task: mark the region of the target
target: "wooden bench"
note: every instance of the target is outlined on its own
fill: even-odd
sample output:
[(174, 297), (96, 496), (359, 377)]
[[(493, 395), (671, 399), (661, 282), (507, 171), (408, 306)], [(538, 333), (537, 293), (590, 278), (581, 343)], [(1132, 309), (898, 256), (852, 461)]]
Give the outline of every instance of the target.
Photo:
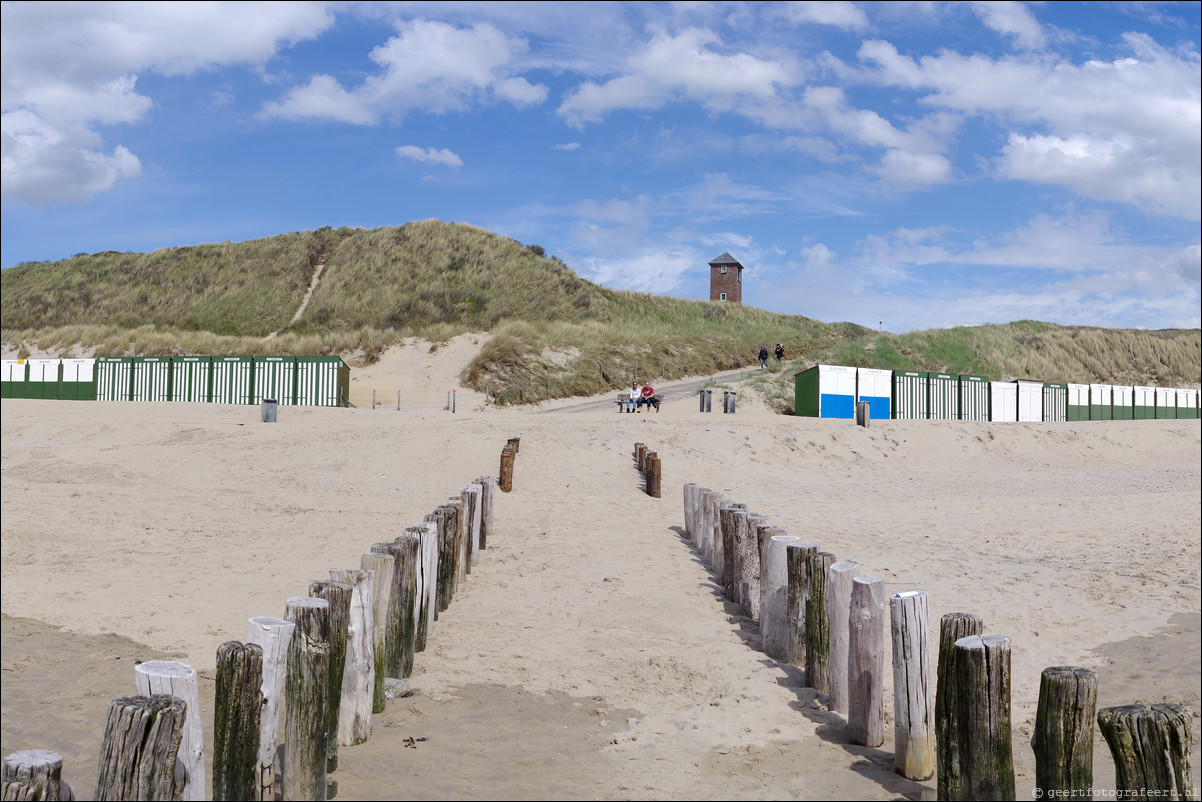
[[(620, 395), (616, 400), (617, 406), (617, 411), (621, 413), (626, 411), (626, 405), (629, 401), (629, 394)], [(648, 405), (655, 407), (657, 414), (660, 408), (661, 400), (658, 395), (653, 395), (650, 401), (645, 401), (641, 404)]]

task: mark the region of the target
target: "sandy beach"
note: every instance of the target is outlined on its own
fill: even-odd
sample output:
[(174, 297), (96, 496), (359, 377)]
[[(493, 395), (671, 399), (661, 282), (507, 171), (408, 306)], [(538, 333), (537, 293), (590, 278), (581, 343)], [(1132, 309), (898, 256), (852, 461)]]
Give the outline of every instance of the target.
[[(43, 747), (60, 753), (78, 798), (91, 800), (108, 701), (132, 693), (134, 660), (174, 659), (198, 669), (209, 741), (217, 645), (244, 637), (248, 617), (283, 614), (285, 601), (334, 568), (352, 568), (373, 543), (394, 538), (476, 477), (495, 474), (506, 438), (521, 437), (512, 493), (497, 493), (494, 536), (415, 662), (411, 698), (390, 701), (369, 742), (340, 752), (339, 799), (933, 799), (934, 782), (909, 782), (893, 772), (891, 680), (886, 682), (886, 743), (877, 749), (849, 745), (844, 722), (794, 669), (763, 654), (758, 626), (729, 605), (683, 530), (682, 486), (689, 481), (720, 492), (886, 582), (887, 592), (927, 591), (932, 623), (948, 611), (972, 612), (1012, 639), (1014, 752), (1019, 799), (1032, 799), (1034, 760), (1029, 743), (1043, 667), (1078, 664), (1098, 671), (1100, 706), (1169, 701), (1194, 710), (1194, 766), (1198, 766), (1202, 528), (1202, 428), (1197, 420), (1037, 424), (901, 421), (850, 422), (777, 416), (743, 393), (737, 415), (700, 414), (695, 401), (669, 400), (658, 413), (615, 414), (610, 394), (525, 408), (495, 409), (456, 379), (483, 339), (469, 334), (436, 349), (414, 341), (352, 375), (352, 409), (280, 407), (276, 424), (261, 423), (257, 406), (3, 400), (1, 447), (3, 752)], [(647, 443), (663, 460), (663, 498), (648, 497), (631, 457), (634, 442)], [(1113, 764), (1100, 734), (1095, 740), (1095, 785), (1114, 788)], [(416, 400), (398, 412), (394, 399), (402, 389)], [(456, 389), (455, 415), (438, 402)], [(371, 408), (371, 391), (394, 402)]]

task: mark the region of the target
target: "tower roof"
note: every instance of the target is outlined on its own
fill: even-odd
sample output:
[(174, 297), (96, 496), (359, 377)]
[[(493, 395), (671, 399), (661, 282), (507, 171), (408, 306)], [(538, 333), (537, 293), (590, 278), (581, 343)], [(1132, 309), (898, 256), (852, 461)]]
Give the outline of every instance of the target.
[(712, 266), (731, 265), (742, 267), (742, 265), (733, 257), (727, 252), (723, 252), (722, 254), (709, 262), (708, 264)]

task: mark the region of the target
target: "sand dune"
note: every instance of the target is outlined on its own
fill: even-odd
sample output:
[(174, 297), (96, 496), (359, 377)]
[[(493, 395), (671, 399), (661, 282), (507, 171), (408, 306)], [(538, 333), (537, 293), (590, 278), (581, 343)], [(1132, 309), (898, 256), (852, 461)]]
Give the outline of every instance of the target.
[[(46, 747), (60, 752), (79, 798), (91, 798), (107, 701), (133, 692), (133, 660), (169, 656), (201, 671), (203, 706), (210, 706), (216, 647), (243, 636), (247, 617), (283, 614), (284, 602), (332, 568), (354, 567), (373, 542), (390, 539), (475, 477), (494, 473), (506, 437), (522, 437), (512, 494), (498, 494), (497, 532), (416, 662), (413, 699), (391, 701), (369, 744), (343, 749), (337, 778), (342, 799), (429, 798), (918, 798), (934, 787), (893, 774), (891, 724), (882, 749), (849, 746), (843, 723), (793, 670), (763, 655), (757, 626), (722, 602), (710, 573), (683, 535), (681, 485), (690, 481), (714, 489), (886, 581), (888, 591), (926, 590), (933, 620), (949, 611), (972, 611), (1013, 640), (1015, 753), (1019, 798), (1029, 798), (1035, 771), (1028, 741), (1042, 668), (1067, 663), (1099, 671), (1101, 704), (1169, 700), (1199, 708), (1199, 588), (1202, 437), (1198, 421), (1002, 424), (895, 421), (860, 429), (848, 422), (775, 416), (748, 400), (734, 416), (699, 414), (692, 402), (667, 402), (659, 414), (557, 413), (578, 400), (531, 409), (495, 409), (465, 391), (453, 416), (438, 404), (480, 343), (467, 336), (436, 350), (413, 342), (354, 374), (355, 409), (280, 408), (276, 424), (261, 424), (256, 407), (3, 400), (2, 436), (3, 751)], [(630, 456), (635, 441), (648, 443), (664, 460), (663, 499), (648, 498)], [(1109, 755), (1099, 736), (1094, 754), (1098, 787), (1114, 787)], [(395, 393), (406, 386), (435, 400), (395, 411)], [(371, 409), (370, 390), (394, 400)]]

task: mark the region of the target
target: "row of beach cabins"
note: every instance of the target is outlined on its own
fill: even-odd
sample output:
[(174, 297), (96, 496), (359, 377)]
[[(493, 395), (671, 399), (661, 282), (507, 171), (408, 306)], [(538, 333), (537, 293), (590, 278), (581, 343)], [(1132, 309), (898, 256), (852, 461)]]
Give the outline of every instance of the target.
[(347, 406), (349, 397), (349, 368), (340, 356), (175, 356), (171, 357), (107, 357), (68, 359), (28, 359), (4, 360), (0, 366), (0, 397), (63, 400), (180, 402), (260, 405), (266, 399), (282, 405), (322, 406)]
[(912, 419), (1016, 422), (1167, 419), (1197, 419), (1199, 415), (1199, 391), (1195, 389), (1097, 384), (1057, 383), (1027, 380), (991, 381), (987, 377), (920, 371), (876, 369), (826, 365), (816, 365), (795, 375), (795, 415), (826, 418), (854, 418), (857, 403), (867, 402), (872, 419)]

